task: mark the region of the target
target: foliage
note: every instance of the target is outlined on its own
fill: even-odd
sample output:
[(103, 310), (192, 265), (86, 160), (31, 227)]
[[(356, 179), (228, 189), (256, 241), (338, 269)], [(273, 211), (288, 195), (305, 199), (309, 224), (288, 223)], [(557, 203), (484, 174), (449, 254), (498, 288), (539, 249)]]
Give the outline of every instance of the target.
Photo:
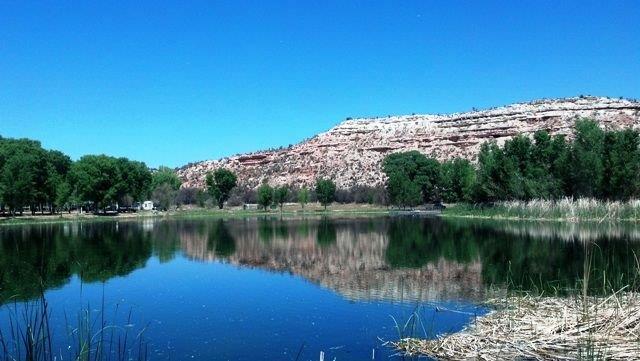
[(178, 194), (176, 198), (176, 203), (182, 205), (198, 205), (202, 206), (204, 202), (204, 198), (206, 198), (205, 192), (201, 189), (193, 187), (185, 187), (178, 190)]
[(258, 188), (258, 192), (257, 193), (258, 203), (264, 210), (268, 210), (268, 208), (273, 202), (274, 196), (274, 192), (273, 188), (266, 183), (264, 183)]
[(159, 186), (163, 184), (168, 184), (172, 189), (177, 190), (181, 187), (181, 181), (175, 172), (171, 168), (164, 166), (160, 166), (152, 175), (151, 185), (151, 189), (154, 189)]
[(170, 184), (166, 183), (162, 183), (155, 188), (152, 193), (151, 198), (156, 206), (162, 210), (168, 210), (174, 206), (176, 202), (178, 191), (173, 188)]
[(404, 207), (413, 207), (419, 204), (423, 201), (432, 201), (439, 200), (440, 196), (440, 165), (437, 160), (425, 156), (417, 151), (409, 151), (390, 154), (384, 159), (382, 167), (387, 177), (387, 188), (391, 202), (396, 205)]
[(278, 205), (280, 208), (281, 213), (283, 210), (283, 206), (286, 201), (289, 194), (289, 189), (285, 186), (279, 186), (274, 189), (273, 193), (274, 203)]
[(468, 160), (459, 158), (454, 159), (443, 163), (441, 169), (441, 192), (444, 202), (450, 202), (471, 201), (473, 194), (473, 187), (475, 180), (475, 170), (473, 166)]
[(316, 192), (318, 201), (323, 205), (326, 211), (328, 205), (334, 201), (336, 190), (336, 186), (334, 182), (328, 179), (318, 179), (316, 182)]
[(309, 201), (309, 192), (307, 188), (305, 186), (298, 191), (297, 198), (299, 204), (300, 204), (302, 208), (303, 210), (305, 206)]
[[(604, 145), (605, 134), (596, 122), (588, 120), (578, 120), (575, 126), (576, 135), (571, 147), (571, 183), (573, 186), (573, 195), (581, 197), (596, 197), (600, 195), (602, 182), (604, 177), (604, 163), (603, 159), (605, 144)], [(633, 152), (637, 152), (637, 148)]]
[(226, 201), (228, 200), (232, 190), (237, 184), (237, 176), (229, 170), (222, 168), (220, 168), (211, 173), (206, 174), (206, 181), (207, 191), (211, 197), (215, 200), (219, 208), (222, 209)]
[(58, 198), (59, 188), (64, 182), (71, 163), (69, 157), (57, 151), (48, 151), (43, 149), (39, 142), (27, 139), (9, 139), (0, 137), (0, 204), (7, 207), (13, 213), (22, 211), (23, 207), (30, 206), (33, 213), (38, 206), (42, 212), (44, 205), (48, 205), (50, 211), (54, 212), (55, 208), (65, 200)]
[(140, 201), (148, 191), (148, 187), (152, 182), (152, 175), (144, 163), (132, 161), (125, 158), (116, 158), (104, 155), (85, 155), (72, 165), (69, 175), (70, 183), (80, 200), (92, 202), (98, 210), (121, 201), (127, 197)]

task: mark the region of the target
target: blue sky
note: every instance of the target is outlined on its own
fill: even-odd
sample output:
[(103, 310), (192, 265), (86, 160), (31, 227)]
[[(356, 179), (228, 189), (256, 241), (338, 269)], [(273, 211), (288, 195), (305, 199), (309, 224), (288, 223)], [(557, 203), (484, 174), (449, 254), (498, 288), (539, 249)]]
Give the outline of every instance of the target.
[(75, 159), (84, 154), (105, 153), (144, 161), (151, 166), (179, 166), (190, 162), (294, 143), (338, 124), (346, 117), (415, 113), (443, 113), (495, 106), (546, 97), (560, 97), (584, 94), (640, 98), (640, 1), (509, 1), (491, 2), (469, 1), (153, 1), (0, 1), (0, 136), (40, 139), (45, 147), (62, 150)]

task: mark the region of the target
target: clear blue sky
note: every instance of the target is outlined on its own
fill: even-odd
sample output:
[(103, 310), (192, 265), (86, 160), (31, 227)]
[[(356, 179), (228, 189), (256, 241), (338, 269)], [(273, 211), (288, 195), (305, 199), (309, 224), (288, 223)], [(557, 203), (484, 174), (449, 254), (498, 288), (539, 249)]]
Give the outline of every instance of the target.
[(201, 1), (0, 1), (0, 136), (40, 139), (45, 147), (62, 150), (76, 159), (86, 153), (103, 153), (145, 161), (149, 165), (179, 166), (190, 162), (294, 143), (331, 127), (347, 117), (413, 113), (446, 113), (500, 105), (546, 97), (560, 97), (586, 94), (640, 98), (640, 1), (510, 1), (492, 2), (470, 1)]

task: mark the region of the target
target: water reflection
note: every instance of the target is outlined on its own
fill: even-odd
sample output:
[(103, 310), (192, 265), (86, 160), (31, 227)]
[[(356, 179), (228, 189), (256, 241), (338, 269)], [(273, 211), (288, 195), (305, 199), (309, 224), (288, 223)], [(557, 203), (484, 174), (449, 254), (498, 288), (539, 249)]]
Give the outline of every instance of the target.
[(151, 256), (155, 256), (161, 262), (169, 262), (180, 253), (192, 260), (226, 262), (244, 267), (254, 267), (279, 272), (290, 272), (334, 291), (349, 299), (386, 300), (429, 300), (459, 298), (480, 299), (488, 286), (557, 291), (580, 286), (586, 258), (591, 258), (591, 283), (594, 290), (634, 283), (637, 272), (636, 255), (640, 255), (640, 230), (631, 225), (493, 222), (410, 218), (316, 218), (284, 219), (268, 218), (225, 220), (220, 219), (166, 220), (147, 219), (141, 222), (111, 222), (0, 227), (0, 303), (15, 298), (21, 300), (35, 298), (41, 288), (55, 288), (64, 285), (76, 274), (83, 282), (105, 281), (143, 267)]

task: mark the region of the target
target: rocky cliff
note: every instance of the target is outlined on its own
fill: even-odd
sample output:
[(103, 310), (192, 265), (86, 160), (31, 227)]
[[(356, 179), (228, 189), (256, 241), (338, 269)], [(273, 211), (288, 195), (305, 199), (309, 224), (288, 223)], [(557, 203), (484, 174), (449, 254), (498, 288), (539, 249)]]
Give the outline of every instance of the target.
[(570, 134), (575, 118), (590, 117), (600, 122), (605, 128), (640, 127), (640, 102), (628, 100), (599, 97), (581, 97), (552, 100), (548, 99), (485, 110), (445, 115), (411, 115), (347, 120), (326, 132), (291, 147), (277, 150), (258, 152), (187, 165), (179, 169), (178, 173), (186, 187), (203, 187), (206, 173), (220, 167), (231, 169), (238, 174), (240, 185), (257, 188), (264, 180), (273, 185), (287, 184), (293, 186), (310, 185), (319, 177), (332, 178), (341, 189), (359, 185), (375, 186), (383, 184), (384, 178), (381, 168), (381, 160), (391, 152), (416, 150), (443, 160), (458, 156), (474, 160), (482, 143), (492, 140), (501, 143), (517, 134), (532, 134), (538, 130), (546, 130), (554, 134)]

